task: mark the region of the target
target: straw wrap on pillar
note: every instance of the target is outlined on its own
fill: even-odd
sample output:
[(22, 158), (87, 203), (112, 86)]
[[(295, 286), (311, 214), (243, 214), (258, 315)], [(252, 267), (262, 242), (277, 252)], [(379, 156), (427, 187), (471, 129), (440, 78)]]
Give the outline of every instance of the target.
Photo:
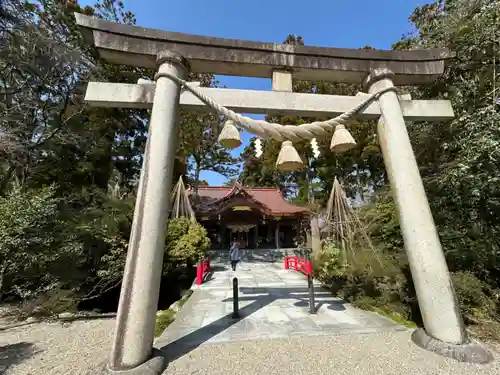
[(242, 144), (239, 132), (232, 120), (227, 120), (218, 138), (219, 142), (223, 147), (233, 149), (238, 148)]
[(282, 144), (281, 149), (278, 156), (276, 164), (276, 168), (283, 172), (292, 172), (302, 170), (305, 166), (302, 160), (297, 151), (294, 147), (292, 141), (284, 141)]
[(347, 129), (346, 129), (344, 125), (337, 125), (334, 133), (332, 139), (330, 148), (332, 152), (340, 153), (345, 152), (351, 149), (357, 145), (354, 139)]

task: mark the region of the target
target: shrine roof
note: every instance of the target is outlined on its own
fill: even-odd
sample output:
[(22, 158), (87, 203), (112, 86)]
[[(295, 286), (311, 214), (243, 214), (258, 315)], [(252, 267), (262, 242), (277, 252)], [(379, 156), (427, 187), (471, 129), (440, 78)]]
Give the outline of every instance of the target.
[(210, 205), (215, 205), (225, 199), (227, 199), (241, 191), (248, 194), (254, 200), (267, 208), (270, 214), (275, 215), (287, 215), (305, 213), (309, 211), (306, 207), (299, 206), (288, 203), (284, 198), (280, 190), (278, 188), (256, 187), (258, 188), (245, 187), (239, 184), (235, 184), (234, 186), (198, 186), (198, 196), (202, 199), (208, 200)]

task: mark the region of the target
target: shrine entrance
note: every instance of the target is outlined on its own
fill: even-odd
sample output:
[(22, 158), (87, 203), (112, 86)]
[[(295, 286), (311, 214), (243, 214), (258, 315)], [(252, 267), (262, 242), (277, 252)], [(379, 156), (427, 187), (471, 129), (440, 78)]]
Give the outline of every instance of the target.
[(229, 210), (220, 214), (213, 218), (205, 217), (207, 218), (200, 223), (207, 229), (208, 235), (212, 242), (212, 249), (216, 250), (223, 249), (229, 249), (230, 245), (234, 240), (238, 241), (240, 249), (253, 249), (258, 247), (258, 234), (260, 228), (260, 233), (264, 233), (264, 228), (260, 226), (261, 215), (257, 212), (235, 212)]
[[(85, 100), (92, 105), (119, 108), (147, 108), (152, 110), (144, 159), (139, 185), (119, 306), (115, 336), (108, 366), (112, 371), (161, 374), (165, 366), (163, 357), (153, 350), (154, 328), (162, 267), (172, 175), (177, 146), (179, 110), (212, 110), (229, 119), (218, 138), (223, 146), (233, 148), (242, 145), (236, 125), (264, 140), (271, 138), (283, 143), (275, 165), (279, 171), (293, 171), (306, 167), (293, 145), (294, 141), (331, 138), (331, 152), (347, 151), (355, 142), (348, 130), (350, 119), (378, 119), (377, 135), (400, 220), (400, 226), (425, 329), (417, 329), (411, 337), (416, 344), (426, 349), (464, 361), (485, 362), (492, 360), (491, 354), (482, 346), (469, 341), (406, 127), (405, 121), (438, 121), (454, 118), (451, 102), (444, 100), (413, 100), (407, 95), (399, 94), (396, 86), (409, 86), (430, 83), (443, 74), (446, 59), (454, 55), (445, 49), (398, 51), (360, 50), (288, 45), (216, 38), (168, 32), (114, 23), (76, 13), (76, 22), (89, 42), (95, 45), (101, 57), (112, 63), (157, 69), (153, 81), (141, 79), (137, 84), (90, 82), (87, 88)], [(186, 81), (189, 72), (271, 78), (273, 91), (240, 90), (199, 87), (199, 83)], [(349, 96), (292, 93), (292, 80), (340, 82), (362, 85), (365, 92)], [(296, 126), (277, 124), (242, 116), (236, 112), (246, 113), (286, 115), (331, 119)]]

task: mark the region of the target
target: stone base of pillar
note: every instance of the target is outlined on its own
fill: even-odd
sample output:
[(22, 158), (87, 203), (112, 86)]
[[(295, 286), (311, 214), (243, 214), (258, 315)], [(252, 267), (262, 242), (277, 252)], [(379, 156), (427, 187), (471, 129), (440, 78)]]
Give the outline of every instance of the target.
[(424, 329), (420, 328), (413, 332), (411, 337), (413, 342), (417, 345), (422, 348), (443, 356), (452, 358), (460, 362), (483, 364), (489, 363), (493, 361), (493, 356), (489, 350), (478, 342), (474, 342), (472, 341), (466, 344), (452, 344), (441, 341), (431, 337), (426, 333)]
[(149, 360), (134, 368), (125, 370), (113, 370), (109, 368), (109, 364), (107, 362), (99, 367), (88, 373), (88, 375), (161, 375), (166, 368), (166, 363), (164, 353), (157, 349), (153, 347), (153, 355)]

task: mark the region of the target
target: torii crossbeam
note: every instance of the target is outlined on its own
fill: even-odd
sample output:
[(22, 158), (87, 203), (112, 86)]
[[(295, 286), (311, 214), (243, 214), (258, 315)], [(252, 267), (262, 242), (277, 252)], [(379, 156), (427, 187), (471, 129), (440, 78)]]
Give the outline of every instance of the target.
[[(307, 117), (335, 117), (360, 104), (363, 100), (364, 96), (349, 96), (310, 94), (272, 91), (244, 90), (220, 88), (212, 88), (200, 87), (199, 91), (215, 100), (219, 104), (236, 112), (245, 113), (277, 115), (291, 115)], [(86, 92), (85, 101), (94, 106), (120, 108), (152, 108), (154, 100), (156, 84), (132, 84), (97, 82), (90, 82)], [(400, 103), (404, 118), (408, 121), (415, 121), (424, 120), (429, 121), (450, 120), (455, 116), (450, 102), (446, 100), (401, 100)], [(211, 109), (188, 91), (181, 91), (180, 106), (186, 110), (206, 111)], [(357, 114), (356, 118), (367, 120), (380, 118), (381, 112), (378, 103), (372, 103)]]
[(324, 81), (363, 84), (368, 94), (381, 93), (376, 101), (356, 114), (358, 118), (379, 119), (377, 132), (387, 171), (399, 214), (401, 228), (425, 328), (415, 331), (413, 339), (420, 346), (463, 361), (486, 362), (493, 358), (482, 346), (469, 343), (444, 256), (404, 121), (426, 120), (433, 121), (454, 118), (450, 102), (439, 100), (410, 100), (396, 95), (392, 88), (396, 85), (416, 85), (430, 83), (443, 73), (446, 59), (454, 55), (446, 49), (408, 51), (380, 51), (298, 46), (207, 37), (149, 29), (110, 22), (76, 14), (76, 20), (88, 41), (96, 46), (101, 57), (112, 63), (157, 69), (154, 84), (89, 83), (85, 100), (93, 105), (107, 107), (152, 108), (149, 133), (136, 203), (118, 312), (116, 331), (108, 371), (123, 373), (160, 374), (165, 366), (162, 358), (153, 351), (154, 327), (166, 233), (169, 198), (178, 132), (179, 107), (196, 110), (205, 109), (203, 103), (188, 91), (182, 91), (179, 79), (185, 79), (188, 72), (255, 77), (273, 78), (273, 92), (204, 88), (197, 89), (221, 105), (238, 112), (281, 114), (308, 116), (337, 116), (351, 109), (364, 100), (363, 95), (354, 97), (305, 94), (278, 91), (291, 91), (292, 80)]

